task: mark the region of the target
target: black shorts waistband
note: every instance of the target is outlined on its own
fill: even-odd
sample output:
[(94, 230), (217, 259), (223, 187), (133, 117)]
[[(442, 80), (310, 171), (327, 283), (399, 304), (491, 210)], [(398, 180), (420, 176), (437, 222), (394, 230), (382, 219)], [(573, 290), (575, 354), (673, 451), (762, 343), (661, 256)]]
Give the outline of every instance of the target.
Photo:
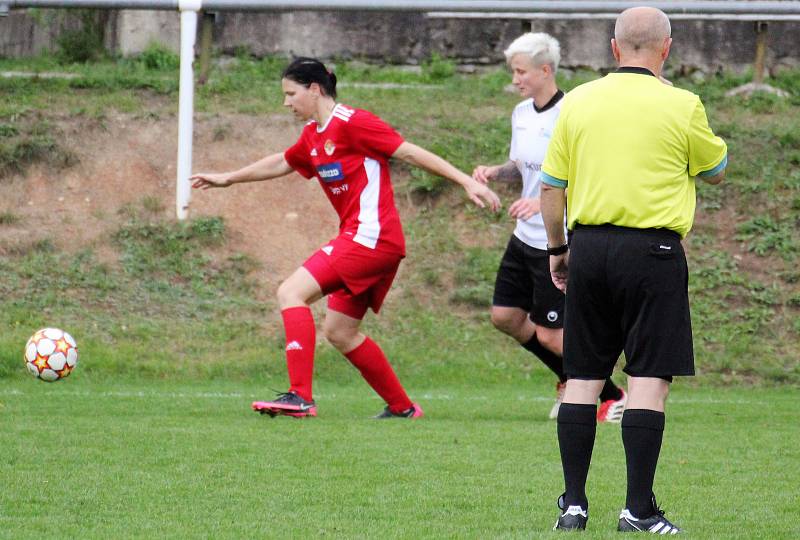
[(510, 243), (514, 244), (518, 249), (522, 249), (527, 253), (531, 254), (535, 256), (547, 256), (546, 250), (540, 249), (529, 245), (515, 235), (515, 234), (511, 234)]
[(601, 232), (609, 232), (623, 234), (634, 234), (652, 236), (662, 237), (666, 236), (671, 237), (680, 241), (681, 237), (680, 234), (672, 230), (664, 228), (634, 228), (615, 225), (611, 224), (593, 225), (584, 225), (576, 223), (574, 227), (574, 231), (585, 231), (590, 232), (594, 231)]

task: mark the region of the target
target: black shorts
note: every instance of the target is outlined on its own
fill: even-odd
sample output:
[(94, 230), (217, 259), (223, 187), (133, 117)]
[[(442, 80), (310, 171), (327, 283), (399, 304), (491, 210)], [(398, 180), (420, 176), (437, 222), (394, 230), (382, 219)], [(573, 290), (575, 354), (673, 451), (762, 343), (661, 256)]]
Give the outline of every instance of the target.
[(664, 229), (633, 229), (606, 225), (602, 226), (576, 226), (570, 249), (564, 336), (564, 370), (568, 377), (583, 379), (603, 379), (610, 376), (621, 352), (625, 353), (626, 365), (623, 371), (630, 376), (666, 378), (694, 375), (693, 345), (688, 295), (688, 273), (684, 251), (678, 234)]
[(562, 328), (564, 316), (564, 296), (552, 282), (549, 267), (549, 258), (545, 251), (531, 247), (512, 235), (502, 259), (497, 274), (493, 298), (493, 306), (519, 308), (529, 313), (531, 319), (535, 324), (550, 328)]

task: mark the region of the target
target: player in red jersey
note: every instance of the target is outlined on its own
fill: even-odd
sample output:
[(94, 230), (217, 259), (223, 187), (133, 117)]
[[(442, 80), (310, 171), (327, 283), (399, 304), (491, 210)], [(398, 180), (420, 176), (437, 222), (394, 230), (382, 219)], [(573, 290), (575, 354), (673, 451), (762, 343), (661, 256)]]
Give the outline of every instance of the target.
[(434, 154), (404, 140), (395, 130), (370, 112), (336, 103), (336, 78), (318, 59), (298, 58), (286, 68), (281, 81), (285, 104), (300, 119), (308, 121), (298, 141), (284, 152), (273, 154), (236, 171), (225, 173), (203, 173), (192, 175), (193, 187), (201, 189), (228, 187), (232, 184), (273, 179), (296, 171), (307, 178), (317, 179), (340, 218), (339, 235), (310, 256), (278, 289), (277, 295), (284, 324), (290, 389), (272, 401), (253, 403), (253, 410), (271, 415), (317, 416), (312, 390), (315, 336), (315, 325), (309, 305), (323, 297), (328, 296), (328, 307), (323, 327), (324, 336), (357, 368), (368, 383), (388, 404), (376, 418), (419, 417), (423, 415), (421, 407), (410, 400), (380, 347), (360, 331), (361, 322), (368, 308), (378, 313), (405, 252), (405, 243), (399, 216), (394, 201), (388, 163), (389, 158), (397, 158), (460, 184), (476, 205), (497, 210), (501, 204), (493, 191)]

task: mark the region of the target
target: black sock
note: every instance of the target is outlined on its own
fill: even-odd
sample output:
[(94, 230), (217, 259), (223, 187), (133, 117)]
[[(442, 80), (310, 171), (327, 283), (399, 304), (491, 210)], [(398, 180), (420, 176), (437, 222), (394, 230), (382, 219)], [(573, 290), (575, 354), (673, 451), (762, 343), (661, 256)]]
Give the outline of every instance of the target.
[(599, 400), (602, 402), (610, 400), (618, 400), (622, 397), (622, 393), (621, 389), (614, 384), (610, 377), (605, 380), (604, 386), (599, 396)]
[(563, 371), (563, 361), (562, 357), (557, 355), (553, 352), (543, 346), (539, 341), (535, 333), (532, 338), (526, 343), (521, 346), (535, 355), (551, 370), (558, 376), (560, 382), (565, 382), (566, 378)]
[(633, 516), (641, 519), (649, 517), (654, 513), (651, 502), (652, 491), (656, 469), (661, 447), (665, 422), (665, 416), (663, 412), (644, 409), (628, 409), (624, 413), (621, 423), (622, 438), (626, 456), (627, 474), (627, 489), (626, 506)]
[(559, 409), (557, 421), (557, 430), (565, 482), (565, 506), (578, 505), (588, 510), (588, 502), (585, 491), (585, 486), (591, 459), (596, 430), (597, 405), (562, 403)]

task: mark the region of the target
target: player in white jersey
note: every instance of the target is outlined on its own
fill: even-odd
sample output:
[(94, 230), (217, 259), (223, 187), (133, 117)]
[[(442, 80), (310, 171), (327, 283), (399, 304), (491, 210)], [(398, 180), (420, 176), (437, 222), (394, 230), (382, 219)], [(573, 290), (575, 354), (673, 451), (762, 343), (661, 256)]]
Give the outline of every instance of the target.
[[(526, 349), (534, 354), (557, 375), (557, 400), (550, 413), (550, 419), (556, 419), (567, 377), (563, 370), (562, 349), (563, 335), (564, 295), (553, 285), (550, 276), (546, 233), (540, 212), (540, 170), (560, 108), (560, 101), (564, 94), (556, 85), (555, 75), (560, 57), (560, 48), (557, 39), (543, 33), (527, 33), (516, 39), (504, 53), (513, 75), (513, 84), (525, 99), (516, 106), (512, 114), (512, 135), (508, 162), (500, 165), (475, 167), (473, 177), (484, 184), (493, 181), (522, 182), (522, 196), (509, 207), (509, 215), (518, 221), (501, 262), (495, 285), (491, 317), (496, 328), (514, 338)], [(602, 403), (598, 411), (598, 421), (620, 422), (627, 395), (608, 378), (600, 398)]]

